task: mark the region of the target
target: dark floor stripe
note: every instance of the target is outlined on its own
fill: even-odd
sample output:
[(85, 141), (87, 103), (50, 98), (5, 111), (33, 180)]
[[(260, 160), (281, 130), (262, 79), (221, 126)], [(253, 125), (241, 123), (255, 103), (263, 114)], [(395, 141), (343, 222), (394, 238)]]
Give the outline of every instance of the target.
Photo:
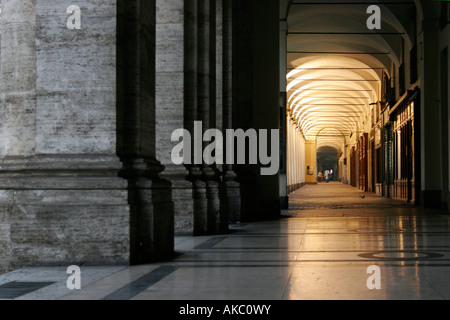
[(195, 250), (202, 249), (210, 249), (226, 239), (228, 238), (226, 237), (214, 237), (210, 239), (199, 245), (195, 247)]
[(179, 268), (175, 266), (162, 266), (134, 281), (103, 298), (102, 300), (129, 300), (136, 296), (154, 284), (168, 276)]
[(51, 285), (56, 282), (23, 282), (13, 281), (0, 286), (0, 299), (14, 299), (38, 290)]

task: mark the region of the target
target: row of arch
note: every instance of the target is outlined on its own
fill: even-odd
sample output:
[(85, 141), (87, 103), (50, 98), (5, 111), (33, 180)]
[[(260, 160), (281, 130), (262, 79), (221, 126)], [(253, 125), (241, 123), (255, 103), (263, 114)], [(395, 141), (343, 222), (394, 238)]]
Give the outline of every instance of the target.
[[(448, 132), (447, 124), (438, 124), (438, 114), (447, 115), (445, 99), (437, 100), (438, 95), (445, 96), (449, 90), (439, 85), (440, 67), (440, 52), (448, 43), (442, 20), (449, 14), (445, 3), (416, 0), (392, 1), (388, 0), (368, 1), (287, 1), (283, 1), (280, 17), (286, 31), (283, 55), (286, 59), (286, 110), (288, 122), (305, 143), (306, 161), (298, 164), (306, 169), (306, 183), (317, 181), (313, 176), (318, 171), (316, 157), (307, 155), (334, 149), (342, 170), (340, 178), (359, 181), (359, 161), (351, 161), (366, 153), (370, 144), (367, 161), (374, 162), (364, 170), (377, 168), (388, 169), (374, 163), (380, 161), (390, 161), (389, 146), (392, 142), (389, 138), (396, 115), (405, 103), (414, 96), (416, 112), (416, 187), (423, 195), (422, 200), (432, 193), (437, 198), (441, 188), (446, 195), (448, 182), (446, 176), (442, 178), (440, 172), (445, 173), (449, 164), (446, 155), (448, 147), (445, 143)], [(366, 23), (371, 16), (366, 9), (374, 4), (381, 9), (381, 30), (371, 30)], [(388, 178), (374, 178), (387, 173), (371, 172), (371, 182), (393, 184)], [(441, 159), (431, 155), (442, 149)], [(363, 179), (362, 184), (366, 186), (367, 180)]]
[[(368, 5), (358, 3), (353, 5), (348, 3), (325, 4), (297, 1), (289, 4), (287, 46), (287, 96), (288, 110), (296, 126), (306, 138), (321, 136), (318, 140), (318, 149), (323, 145), (331, 146), (338, 151), (343, 150), (347, 141), (342, 136), (347, 137), (364, 132), (365, 120), (371, 115), (371, 108), (383, 100), (383, 74), (390, 75), (394, 65), (398, 66), (402, 63), (404, 52), (411, 51), (414, 37), (414, 29), (408, 27), (415, 4), (411, 2), (403, 2), (402, 8), (396, 3), (378, 2), (382, 12), (382, 30), (368, 30), (366, 24), (368, 17), (366, 10)], [(323, 130), (333, 132), (326, 137)]]

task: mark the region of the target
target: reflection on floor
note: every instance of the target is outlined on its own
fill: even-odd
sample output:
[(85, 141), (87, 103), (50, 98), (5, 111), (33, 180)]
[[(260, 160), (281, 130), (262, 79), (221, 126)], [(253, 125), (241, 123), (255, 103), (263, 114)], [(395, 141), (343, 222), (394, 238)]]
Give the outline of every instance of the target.
[[(232, 225), (232, 231), (229, 235), (198, 237), (177, 237), (176, 248), (181, 255), (175, 260), (165, 263), (139, 266), (93, 267), (81, 267), (82, 290), (70, 291), (66, 285), (66, 268), (26, 268), (0, 276), (0, 298), (23, 300), (45, 299), (168, 300), (258, 300), (401, 299), (450, 299), (450, 218), (444, 210), (424, 210), (396, 201), (362, 193), (346, 185), (332, 183), (304, 187), (291, 196), (291, 209), (284, 212), (284, 218), (274, 221)], [(39, 282), (45, 285), (28, 290), (11, 289), (11, 283), (26, 286), (27, 282)], [(381, 288), (369, 289), (370, 285), (378, 282)], [(378, 267), (374, 272), (370, 266)], [(17, 296), (10, 292), (20, 292)]]

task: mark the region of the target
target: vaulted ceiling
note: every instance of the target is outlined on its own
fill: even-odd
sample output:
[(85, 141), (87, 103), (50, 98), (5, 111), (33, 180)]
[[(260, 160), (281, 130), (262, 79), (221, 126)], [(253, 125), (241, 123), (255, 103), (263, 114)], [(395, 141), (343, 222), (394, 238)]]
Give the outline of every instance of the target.
[[(339, 1), (327, 0), (295, 0), (282, 2), (282, 14), (287, 13), (288, 34), (287, 39), (287, 83), (288, 107), (295, 122), (306, 137), (316, 139), (319, 147), (332, 147), (338, 151), (342, 151), (349, 136), (362, 132), (370, 113), (371, 107), (381, 100), (381, 83), (383, 76), (383, 71), (389, 74), (403, 62), (404, 52), (409, 52), (415, 30), (411, 27), (415, 22), (411, 21), (411, 13), (415, 8), (414, 2), (406, 0), (388, 1), (365, 0), (357, 1), (343, 0)], [(371, 15), (367, 13), (368, 6), (376, 4), (381, 8), (381, 30), (368, 30), (367, 21)]]

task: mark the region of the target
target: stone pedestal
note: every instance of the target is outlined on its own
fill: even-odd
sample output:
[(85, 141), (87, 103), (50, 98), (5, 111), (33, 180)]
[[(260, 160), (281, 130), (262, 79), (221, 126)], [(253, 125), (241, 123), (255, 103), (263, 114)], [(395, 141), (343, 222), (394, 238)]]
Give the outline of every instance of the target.
[(234, 223), (240, 221), (241, 206), (240, 191), (240, 186), (238, 182), (232, 181), (226, 181), (221, 184), (220, 188), (221, 198), (221, 208), (220, 223), (221, 233), (225, 233), (228, 232), (228, 223)]
[(124, 168), (121, 172), (121, 176), (128, 180), (128, 186), (130, 209), (130, 249), (131, 264), (139, 264), (168, 259), (172, 258), (174, 251), (174, 219), (171, 186), (170, 182), (159, 177), (158, 175), (164, 168), (156, 161), (146, 161), (142, 159), (130, 161), (125, 161)]
[(192, 182), (185, 180), (189, 172), (182, 166), (178, 166), (165, 166), (165, 170), (159, 175), (168, 181), (170, 181), (171, 185), (172, 200), (174, 204), (174, 231), (177, 236), (192, 236), (194, 233), (194, 195)]
[(110, 264), (128, 264), (130, 260), (130, 235), (129, 231), (130, 215), (128, 200), (127, 182), (116, 175), (122, 164), (115, 156), (38, 156), (23, 158), (4, 158), (0, 164), (0, 188), (1, 192), (0, 207), (0, 228), (3, 232), (0, 245), (4, 250), (0, 250), (0, 259), (9, 270), (27, 265), (66, 265), (83, 263), (99, 265)]

